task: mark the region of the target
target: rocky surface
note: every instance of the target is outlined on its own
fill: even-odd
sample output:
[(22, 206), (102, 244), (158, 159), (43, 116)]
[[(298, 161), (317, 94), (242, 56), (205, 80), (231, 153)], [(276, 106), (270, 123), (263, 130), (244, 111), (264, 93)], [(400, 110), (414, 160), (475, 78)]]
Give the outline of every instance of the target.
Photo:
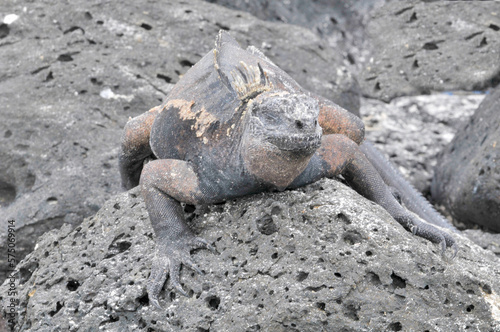
[[(363, 1), (353, 5), (340, 1), (317, 1), (304, 9), (299, 1), (234, 1), (236, 8), (250, 11), (256, 16), (196, 0), (160, 2), (109, 3), (77, 0), (70, 3), (45, 0), (36, 2), (27, 1), (5, 2), (0, 10), (0, 154), (0, 238), (0, 251), (5, 252), (5, 222), (16, 220), (18, 259), (30, 252), (38, 236), (49, 229), (65, 226), (42, 237), (37, 249), (20, 264), (19, 309), (22, 330), (44, 331), (88, 329), (169, 331), (174, 330), (251, 330), (301, 331), (336, 330), (459, 330), (499, 331), (500, 311), (498, 258), (458, 235), (461, 251), (451, 264), (440, 258), (437, 247), (406, 232), (383, 211), (335, 181), (325, 181), (299, 191), (259, 195), (210, 207), (207, 215), (198, 211), (189, 217), (195, 230), (215, 244), (221, 255), (215, 256), (202, 250), (194, 254), (207, 275), (203, 278), (183, 269), (182, 280), (192, 296), (186, 299), (172, 292), (168, 283), (162, 296), (163, 312), (151, 308), (145, 291), (153, 245), (152, 234), (142, 201), (135, 192), (111, 197), (120, 190), (116, 159), (121, 131), (128, 117), (137, 115), (160, 102), (186, 70), (211, 48), (218, 29), (227, 29), (243, 46), (254, 44), (305, 87), (356, 111), (359, 106), (357, 76), (366, 97), (360, 107), (371, 138), (421, 191), (428, 193), (436, 156), (484, 97), (455, 94), (395, 98), (445, 89), (482, 89), (499, 84), (499, 15), (492, 15), (492, 2)], [(499, 256), (500, 236), (470, 229), (463, 234)], [(6, 255), (0, 257), (0, 280), (4, 279)], [(7, 299), (7, 282), (0, 289), (4, 310)], [(72, 231), (85, 217), (101, 209), (99, 213)], [(265, 22), (260, 19), (301, 25)], [(0, 317), (0, 332), (6, 324)]]
[(446, 207), (456, 219), (468, 225), (473, 224), (478, 224), (500, 233), (500, 101), (500, 88), (497, 88), (485, 98), (468, 122), (458, 131), (453, 140), (440, 154), (432, 186), (432, 197), (438, 202)]
[(206, 0), (206, 1), (219, 4), (230, 8), (245, 11), (263, 20), (275, 22), (282, 22), (305, 27), (316, 33), (319, 37), (326, 41), (329, 47), (333, 48), (344, 59), (344, 65), (352, 71), (357, 73), (358, 65), (367, 55), (364, 44), (366, 37), (365, 27), (373, 10), (382, 6), (387, 1), (383, 0), (349, 1), (337, 0), (318, 0), (306, 2), (299, 0), (280, 1), (276, 0), (257, 0), (253, 1), (237, 0)]
[(470, 95), (463, 95), (436, 94), (422, 96), (394, 98), (389, 104), (373, 99), (362, 98), (360, 111), (366, 128), (366, 138), (375, 144), (398, 168), (405, 177), (421, 192), (429, 196), (432, 179), (437, 161), (437, 155), (449, 144), (460, 127), (469, 121), (470, 117), (484, 98), (484, 94)]
[[(205, 273), (203, 277), (184, 267), (181, 273), (181, 280), (190, 297), (184, 297), (171, 290), (169, 281), (160, 295), (161, 311), (149, 304), (145, 286), (154, 246), (151, 229), (143, 202), (136, 189), (110, 199), (96, 215), (87, 219), (72, 232), (69, 225), (45, 235), (35, 249), (19, 266), (19, 327), (24, 331), (70, 331), (96, 329), (111, 331), (310, 331), (333, 330), (344, 331), (457, 330), (494, 331), (500, 329), (500, 271), (498, 258), (456, 234), (460, 249), (456, 258), (449, 262), (441, 256), (439, 247), (404, 230), (383, 209), (361, 197), (337, 180), (324, 180), (300, 190), (256, 195), (210, 207), (208, 212), (189, 214), (190, 224), (197, 234), (211, 241), (220, 254), (216, 256), (205, 250), (196, 251), (193, 256)], [(0, 289), (3, 309), (8, 301), (5, 283)]]
[(459, 90), (481, 90), (497, 85), (500, 81), (500, 19), (498, 3), (493, 1), (438, 1), (434, 2), (420, 1), (390, 1), (372, 13), (365, 30), (370, 56), (365, 58), (360, 73), (359, 82), (364, 95), (384, 101), (389, 101), (398, 96), (426, 94), (434, 90), (440, 91)]
[(492, 251), (498, 257), (500, 257), (500, 234), (496, 233), (486, 232), (480, 229), (467, 229), (462, 232), (462, 234), (484, 249)]
[[(5, 252), (6, 221), (12, 219), (16, 222), (18, 260), (32, 250), (36, 238), (47, 230), (59, 227), (65, 222), (76, 226), (84, 217), (94, 214), (111, 195), (120, 191), (117, 158), (121, 131), (128, 117), (137, 115), (160, 103), (183, 73), (213, 47), (216, 34), (220, 28), (227, 29), (242, 45), (254, 44), (305, 87), (334, 100), (344, 100), (347, 108), (357, 103), (356, 84), (348, 72), (337, 67), (338, 55), (313, 33), (305, 28), (262, 21), (248, 14), (201, 1), (191, 0), (162, 2), (152, 1), (118, 5), (96, 1), (74, 1), (70, 3), (51, 1), (25, 1), (9, 2), (3, 5), (0, 14), (4, 20), (0, 29), (0, 140), (0, 214), (6, 218), (0, 219), (0, 251)], [(5, 254), (0, 259), (0, 281), (5, 277)]]

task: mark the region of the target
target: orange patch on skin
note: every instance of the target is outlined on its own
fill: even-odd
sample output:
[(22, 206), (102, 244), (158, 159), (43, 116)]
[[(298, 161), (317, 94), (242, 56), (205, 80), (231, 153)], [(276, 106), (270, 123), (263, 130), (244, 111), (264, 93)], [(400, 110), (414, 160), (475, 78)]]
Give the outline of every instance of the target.
[(353, 159), (357, 148), (357, 144), (344, 135), (338, 134), (329, 135), (323, 136), (321, 146), (317, 151), (323, 161), (324, 160), (329, 166), (327, 177), (335, 176), (342, 173), (345, 168)]
[[(197, 137), (202, 137), (211, 124), (217, 121), (216, 117), (212, 114), (206, 111), (206, 110), (203, 106), (198, 110), (193, 111), (194, 101), (188, 101), (179, 99), (170, 100), (166, 105), (166, 108), (170, 107), (174, 107), (179, 109), (179, 116), (181, 120), (196, 120), (192, 128), (195, 132)], [(206, 140), (203, 141), (206, 143)]]
[(364, 126), (361, 120), (354, 115), (341, 108), (337, 109), (330, 105), (322, 104), (320, 101), (320, 112), (318, 118), (319, 123), (322, 128), (325, 135), (332, 134), (342, 134), (359, 144), (361, 143), (364, 137)]
[(155, 187), (166, 193), (170, 196), (177, 200), (191, 204), (197, 204), (198, 200), (203, 196), (199, 186), (199, 180), (197, 175), (190, 164), (182, 160), (170, 159), (164, 160), (154, 160), (145, 165), (141, 178), (141, 182), (143, 186), (143, 190), (154, 190)]
[(126, 145), (129, 150), (137, 149), (145, 145), (149, 145), (149, 139), (152, 126), (155, 119), (157, 115), (161, 112), (162, 108), (160, 106), (156, 106), (145, 113), (133, 118), (128, 121), (125, 127), (123, 139), (123, 144)]

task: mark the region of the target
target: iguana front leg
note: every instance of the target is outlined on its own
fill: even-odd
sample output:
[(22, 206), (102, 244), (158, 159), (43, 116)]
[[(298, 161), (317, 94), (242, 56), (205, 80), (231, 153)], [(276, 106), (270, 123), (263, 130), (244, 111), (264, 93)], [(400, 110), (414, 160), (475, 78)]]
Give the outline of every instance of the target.
[(416, 235), (427, 239), (432, 242), (441, 244), (443, 251), (448, 247), (453, 247), (456, 254), (456, 247), (454, 239), (449, 235), (433, 226), (423, 222), (417, 217), (410, 213), (401, 206), (376, 170), (361, 151), (356, 143), (344, 135), (332, 134), (323, 137), (321, 146), (311, 160), (304, 172), (294, 181), (290, 187), (299, 187), (306, 184), (314, 182), (324, 177), (332, 177), (341, 173), (357, 192), (384, 207), (395, 220), (399, 222), (402, 226)]
[(157, 106), (142, 114), (129, 120), (126, 125), (123, 132), (121, 142), (121, 150), (119, 156), (119, 168), (122, 180), (122, 187), (125, 189), (130, 189), (138, 185), (141, 172), (143, 165), (145, 159), (153, 154), (149, 142), (151, 128), (156, 117), (160, 112), (162, 106)]
[(147, 287), (149, 299), (156, 307), (161, 308), (158, 301), (158, 296), (169, 274), (172, 286), (181, 293), (187, 296), (180, 284), (180, 270), (181, 264), (186, 265), (201, 274), (201, 271), (190, 257), (190, 251), (197, 248), (205, 248), (214, 251), (213, 247), (205, 240), (194, 235), (185, 223), (183, 211), (180, 202), (194, 204), (198, 203), (203, 199), (204, 195), (200, 189), (198, 177), (189, 163), (184, 161), (172, 159), (162, 159), (152, 161), (145, 165), (141, 175), (141, 189), (156, 237), (156, 249), (152, 264), (151, 272)]
[(354, 114), (346, 110), (340, 106), (327, 99), (317, 95), (315, 97), (318, 101), (320, 109), (318, 120), (321, 127), (322, 127), (324, 135), (335, 134), (341, 134), (348, 137), (351, 140), (355, 142), (359, 145), (363, 141), (365, 129), (362, 120)]

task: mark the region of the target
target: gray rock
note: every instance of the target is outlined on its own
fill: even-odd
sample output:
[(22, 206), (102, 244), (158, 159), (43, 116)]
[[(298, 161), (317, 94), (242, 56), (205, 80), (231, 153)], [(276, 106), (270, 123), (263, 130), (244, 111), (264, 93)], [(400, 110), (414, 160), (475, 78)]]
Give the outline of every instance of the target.
[[(116, 161), (122, 129), (128, 117), (137, 115), (160, 103), (183, 73), (213, 47), (217, 31), (222, 28), (230, 30), (233, 36), (244, 45), (254, 44), (305, 87), (334, 100), (342, 99), (340, 95), (352, 95), (349, 72), (338, 70), (336, 53), (327, 47), (315, 34), (304, 28), (261, 21), (250, 15), (200, 1), (148, 1), (118, 4), (79, 0), (68, 3), (46, 0), (37, 2), (6, 2), (2, 7), (2, 14), (16, 14), (20, 18), (9, 24), (1, 23), (0, 32), (0, 183), (0, 242), (0, 251), (5, 252), (6, 221), (15, 220), (17, 232), (17, 258), (21, 259), (32, 249), (36, 238), (48, 230), (66, 223), (76, 226), (85, 217), (94, 214), (110, 196), (120, 190)], [(0, 280), (4, 279), (6, 258), (4, 254), (0, 258)]]
[(497, 234), (485, 232), (479, 229), (467, 229), (462, 232), (462, 234), (478, 245), (484, 249), (491, 251), (499, 257), (500, 257), (500, 234)]
[(290, 0), (286, 1), (274, 0), (257, 0), (253, 1), (237, 0), (206, 0), (210, 2), (215, 3), (231, 8), (248, 12), (262, 20), (292, 24), (306, 27), (328, 42), (328, 45), (342, 55), (348, 68), (355, 68), (354, 64), (362, 56), (363, 44), (365, 40), (365, 24), (372, 10), (383, 5), (386, 0), (372, 0), (353, 2), (338, 0), (321, 0), (305, 2), (300, 0)]
[[(154, 245), (152, 231), (143, 202), (136, 189), (110, 199), (96, 215), (87, 219), (72, 232), (69, 225), (45, 235), (32, 253), (18, 265), (20, 282), (18, 289), (20, 302), (17, 308), (20, 331), (69, 331), (103, 329), (107, 331), (209, 331), (303, 331), (462, 330), (492, 331), (500, 328), (500, 271), (498, 258), (457, 234), (460, 251), (455, 259), (448, 263), (441, 255), (439, 247), (406, 231), (380, 207), (368, 201), (336, 180), (324, 180), (300, 190), (255, 195), (210, 207), (209, 213), (189, 216), (191, 226), (197, 234), (212, 242), (220, 254), (214, 255), (205, 250), (197, 251), (192, 255), (206, 275), (201, 276), (186, 268), (181, 270), (181, 282), (191, 296), (185, 298), (172, 290), (168, 281), (159, 298), (164, 310), (158, 310), (149, 304), (146, 287)], [(1, 302), (4, 311), (9, 300), (6, 281), (0, 288)]]
[(440, 1), (436, 2), (416, 1), (391, 1), (374, 12), (366, 27), (367, 39), (372, 55), (364, 61), (364, 68), (360, 74), (359, 81), (363, 94), (372, 98), (388, 101), (398, 96), (424, 94), (434, 90), (440, 91), (459, 90), (481, 90), (497, 85), (500, 80), (500, 28), (499, 3), (494, 1), (477, 2), (467, 1)]
[(374, 143), (414, 186), (425, 195), (429, 196), (432, 179), (437, 161), (437, 155), (449, 144), (460, 127), (465, 124), (483, 99), (485, 95), (459, 95), (436, 94), (420, 96), (396, 98), (389, 103), (385, 103), (377, 100), (362, 98), (361, 114), (366, 127), (366, 138)]
[(456, 135), (452, 142), (440, 154), (432, 186), (432, 197), (445, 206), (457, 220), (467, 225), (477, 224), (500, 233), (500, 112), (500, 88), (496, 88), (491, 94), (487, 95), (470, 120)]

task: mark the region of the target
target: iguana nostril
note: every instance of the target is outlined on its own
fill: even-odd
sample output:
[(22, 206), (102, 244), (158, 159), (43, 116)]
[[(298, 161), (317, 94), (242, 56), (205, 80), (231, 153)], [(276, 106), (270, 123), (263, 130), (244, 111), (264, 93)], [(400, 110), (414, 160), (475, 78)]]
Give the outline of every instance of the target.
[(302, 129), (304, 126), (302, 122), (303, 121), (297, 120), (295, 122), (296, 126), (298, 129)]

